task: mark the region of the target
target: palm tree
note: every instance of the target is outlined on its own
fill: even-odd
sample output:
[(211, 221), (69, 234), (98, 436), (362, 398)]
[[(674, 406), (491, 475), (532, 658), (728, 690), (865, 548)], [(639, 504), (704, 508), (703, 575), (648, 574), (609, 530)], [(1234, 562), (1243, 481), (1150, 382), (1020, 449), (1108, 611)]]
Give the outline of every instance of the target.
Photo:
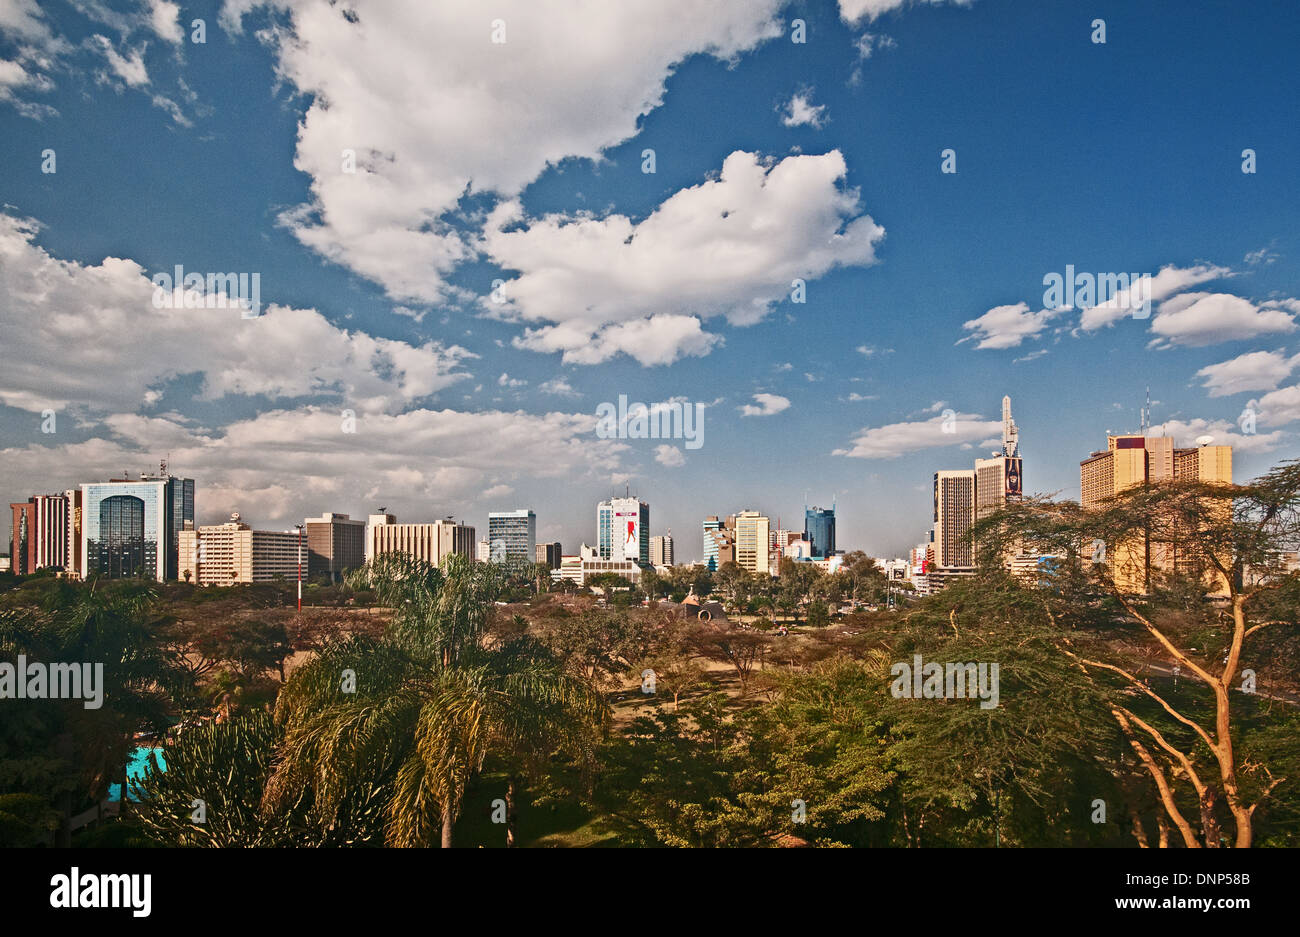
[(557, 750), (581, 751), (584, 738), (609, 720), (607, 704), (593, 688), (566, 673), (558, 658), (527, 635), (503, 640), (488, 633), (495, 599), (505, 584), (500, 570), (491, 564), (477, 564), (454, 554), (440, 568), (396, 554), (377, 558), (367, 572), (381, 603), (393, 609), (393, 622), (382, 640), (356, 637), (327, 645), (316, 658), (293, 673), (278, 699), (276, 716), (287, 728), (281, 761), (267, 785), (268, 808), (311, 787), (321, 819), (332, 824), (351, 796), (377, 782), (384, 786), (387, 816), (385, 839), (393, 846), (428, 846), (437, 839), (448, 848), (467, 786), (489, 754), (500, 754), (510, 766), (512, 799), (517, 781)]
[[(120, 782), (125, 800), (127, 763), (134, 731), (146, 726), (159, 730), (165, 726), (167, 696), (164, 688), (177, 690), (180, 673), (166, 662), (155, 640), (155, 593), (145, 584), (124, 581), (103, 589), (98, 581), (85, 585), (59, 581), (52, 586), (40, 607), (0, 614), (0, 654), (21, 653), (41, 662), (94, 663), (102, 669), (98, 708), (87, 709), (82, 699), (57, 701), (53, 706), (42, 706), (25, 730), (49, 741), (48, 789), (62, 818), (55, 840), (57, 846), (70, 846), (69, 822), (76, 802), (86, 799), (99, 800), (107, 795), (110, 783)], [(15, 715), (15, 726), (24, 721)]]

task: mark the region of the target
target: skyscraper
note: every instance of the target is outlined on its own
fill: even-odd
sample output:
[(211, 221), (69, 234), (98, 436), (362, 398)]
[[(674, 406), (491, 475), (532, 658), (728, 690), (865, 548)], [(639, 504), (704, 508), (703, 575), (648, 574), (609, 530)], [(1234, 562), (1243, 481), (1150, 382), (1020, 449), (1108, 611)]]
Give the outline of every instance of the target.
[(650, 560), (649, 505), (635, 497), (622, 497), (600, 502), (597, 507), (597, 549), (602, 559), (629, 560), (648, 566)]
[[(1138, 435), (1109, 435), (1107, 449), (1095, 452), (1080, 463), (1081, 506), (1087, 509), (1096, 509), (1106, 500), (1136, 485), (1173, 481), (1197, 481), (1230, 484), (1232, 480), (1232, 446), (1204, 444), (1193, 448), (1175, 448), (1173, 438)], [(1150, 592), (1152, 570), (1175, 570), (1178, 563), (1177, 544), (1157, 542), (1147, 537), (1123, 543), (1106, 545), (1115, 583), (1122, 589), (1133, 592)]]
[(650, 564), (654, 566), (674, 566), (674, 549), (671, 531), (664, 535), (652, 537), (650, 543)]
[(326, 513), (318, 518), (307, 518), (304, 523), (307, 549), (307, 576), (328, 575), (332, 581), (339, 581), (345, 571), (360, 567), (365, 562), (367, 525), (365, 521), (352, 519), (346, 514)]
[(109, 578), (144, 577), (161, 581), (178, 579), (179, 534), (188, 520), (192, 526), (194, 519), (195, 482), (168, 474), (164, 462), (160, 474), (152, 476), (142, 474), (139, 480), (125, 478), (81, 485), (83, 508), (82, 538), (83, 576), (101, 575)]
[(12, 521), (11, 554), (13, 572), (24, 575), (46, 568), (70, 569), (72, 552), (68, 538), (72, 526), (71, 509), (72, 499), (66, 494), (35, 495), (25, 502), (11, 503)]
[(976, 521), (995, 513), (1010, 501), (1018, 500), (1023, 494), (1023, 470), (1018, 443), (1018, 430), (1011, 414), (1011, 401), (1009, 396), (1004, 396), (1002, 404), (1003, 441), (1001, 451), (986, 459), (977, 459), (975, 463), (976, 479)]
[(770, 572), (770, 519), (756, 511), (746, 510), (734, 515), (736, 562), (743, 568), (752, 573), (757, 572), (766, 573)]
[(1010, 396), (1003, 396), (1002, 401), (1002, 446), (991, 457), (975, 460), (973, 469), (936, 472), (933, 477), (933, 527), (931, 536), (934, 569), (926, 572), (940, 588), (949, 576), (973, 574), (977, 559), (977, 546), (966, 538), (974, 524), (1022, 496), (1022, 459), (1020, 455), (1017, 427), (1012, 417)]
[(933, 492), (933, 539), (936, 567), (958, 570), (969, 570), (975, 567), (975, 555), (973, 545), (964, 539), (974, 524), (976, 496), (976, 470), (945, 470), (934, 473)]
[(495, 563), (530, 564), (535, 562), (536, 550), (536, 517), (531, 509), (519, 509), (514, 511), (489, 513), (488, 541), (489, 540), (489, 560)]
[(709, 570), (716, 570), (719, 566), (719, 539), (717, 535), (723, 528), (722, 522), (718, 516), (709, 516), (704, 519), (702, 527), (703, 563)]
[(809, 508), (805, 507), (804, 539), (810, 543), (811, 547), (810, 557), (815, 558), (824, 558), (835, 554), (835, 508), (827, 509), (817, 507)]

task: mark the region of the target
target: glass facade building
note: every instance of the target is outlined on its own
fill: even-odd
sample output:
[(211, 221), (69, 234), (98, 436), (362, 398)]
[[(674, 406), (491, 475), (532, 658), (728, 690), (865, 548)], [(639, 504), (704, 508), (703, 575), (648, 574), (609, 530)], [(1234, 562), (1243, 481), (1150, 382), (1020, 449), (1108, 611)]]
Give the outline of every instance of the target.
[(649, 564), (650, 556), (649, 511), (648, 504), (634, 497), (612, 498), (597, 505), (597, 547), (600, 558), (610, 560), (630, 560), (643, 566)]
[(718, 541), (713, 532), (721, 530), (723, 526), (722, 522), (717, 516), (710, 516), (703, 521), (703, 563), (710, 571), (716, 571), (718, 567)]
[(826, 558), (835, 554), (835, 509), (814, 508), (805, 508), (805, 518), (804, 537), (811, 545), (811, 558)]
[(194, 481), (167, 475), (82, 485), (82, 554), (85, 559), (84, 576), (105, 576), (111, 578), (142, 577), (161, 581), (178, 579), (179, 553), (179, 535), (186, 522), (194, 522)]
[(489, 513), (488, 535), (489, 545), (489, 560), (494, 563), (531, 564), (535, 562), (536, 552), (536, 518), (533, 510), (521, 509), (515, 511)]

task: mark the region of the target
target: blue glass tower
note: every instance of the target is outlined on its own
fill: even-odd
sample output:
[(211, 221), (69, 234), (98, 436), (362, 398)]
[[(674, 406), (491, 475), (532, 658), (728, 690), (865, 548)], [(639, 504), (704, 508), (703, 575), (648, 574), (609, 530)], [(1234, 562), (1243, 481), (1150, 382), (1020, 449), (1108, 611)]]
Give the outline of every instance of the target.
[(805, 518), (804, 537), (811, 545), (810, 555), (814, 558), (827, 558), (835, 553), (835, 510), (816, 507), (809, 508), (805, 507)]

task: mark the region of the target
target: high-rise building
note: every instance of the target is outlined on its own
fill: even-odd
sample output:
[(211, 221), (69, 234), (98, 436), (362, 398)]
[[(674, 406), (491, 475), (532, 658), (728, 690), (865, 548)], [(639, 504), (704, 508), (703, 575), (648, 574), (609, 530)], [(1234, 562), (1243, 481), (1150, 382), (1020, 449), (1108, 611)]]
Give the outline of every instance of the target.
[(300, 562), (305, 567), (307, 559), (307, 546), (298, 531), (260, 531), (251, 529), (236, 512), (226, 524), (195, 527), (189, 525), (179, 533), (178, 542), (180, 578), (205, 586), (224, 586), (272, 581), (278, 578), (287, 581), (296, 579)]
[(475, 557), (478, 562), (485, 563), (490, 562), (490, 542), (486, 539), (478, 541), (476, 549)]
[[(932, 559), (924, 560), (926, 576), (931, 586), (940, 589), (949, 578), (973, 574), (977, 560), (977, 546), (966, 539), (976, 522), (991, 515), (1011, 501), (1018, 500), (1022, 495), (1022, 459), (1020, 455), (1017, 427), (1012, 417), (1010, 396), (1002, 398), (1002, 447), (988, 458), (976, 459), (972, 470), (937, 471), (933, 477), (933, 528), (931, 533)], [(1005, 559), (1010, 562), (1013, 548)]]
[(84, 578), (84, 563), (82, 530), (83, 518), (83, 495), (80, 488), (65, 490), (63, 494), (68, 503), (66, 540), (68, 552), (67, 561), (64, 568), (66, 577), (78, 579)]
[(158, 475), (143, 475), (137, 480), (125, 478), (81, 485), (83, 510), (81, 540), (84, 563), (83, 578), (97, 575), (111, 578), (142, 577), (161, 581), (178, 579), (179, 536), (187, 521), (192, 525), (194, 520), (195, 484), (193, 480), (169, 475), (164, 462)]
[(811, 557), (816, 558), (827, 558), (836, 552), (835, 531), (835, 510), (833, 506), (830, 510), (819, 507), (805, 508), (804, 538), (811, 544)]
[(537, 543), (535, 557), (535, 563), (545, 564), (552, 569), (559, 568), (562, 557), (562, 544), (558, 542)]
[(666, 535), (650, 537), (650, 566), (674, 566), (674, 546), (670, 530)]
[(1011, 501), (1021, 499), (1023, 491), (1023, 468), (1018, 445), (1018, 430), (1011, 414), (1011, 401), (1009, 396), (1004, 396), (1002, 403), (1003, 441), (1001, 450), (986, 459), (977, 459), (975, 463), (976, 479), (976, 521), (991, 515)]
[[(1081, 507), (1095, 510), (1106, 500), (1136, 485), (1173, 481), (1196, 481), (1230, 484), (1232, 480), (1232, 447), (1227, 445), (1202, 445), (1192, 448), (1175, 448), (1173, 437), (1134, 435), (1108, 435), (1106, 450), (1094, 452), (1080, 463)], [(1106, 545), (1114, 579), (1120, 589), (1136, 593), (1150, 591), (1152, 570), (1174, 571), (1179, 563), (1177, 543), (1160, 543), (1148, 536), (1123, 543)]]
[(326, 575), (333, 581), (340, 581), (344, 572), (359, 567), (365, 562), (366, 550), (367, 522), (358, 519), (353, 521), (347, 514), (326, 513), (317, 518), (307, 518), (304, 523), (307, 547), (307, 571), (308, 577)]
[(973, 569), (975, 565), (974, 545), (964, 539), (975, 522), (976, 484), (976, 472), (972, 470), (943, 470), (935, 473), (933, 483), (933, 540), (936, 565), (941, 568), (962, 569)]
[(736, 563), (751, 573), (756, 572), (768, 573), (770, 569), (770, 519), (756, 511), (746, 510), (734, 515)]
[(703, 559), (704, 565), (711, 570), (717, 570), (721, 564), (719, 560), (719, 546), (721, 538), (717, 535), (723, 530), (723, 524), (718, 516), (709, 516), (704, 519), (702, 527)]
[(600, 502), (597, 507), (597, 548), (602, 559), (629, 560), (646, 566), (650, 561), (649, 505), (635, 497), (622, 497)]
[(489, 559), (493, 563), (530, 564), (536, 561), (536, 517), (531, 509), (518, 509), (512, 512), (489, 512), (488, 538), (490, 546)]
[(441, 565), (445, 558), (454, 553), (473, 559), (476, 536), (475, 528), (455, 522), (451, 517), (431, 523), (397, 523), (394, 515), (371, 515), (367, 530), (368, 541), (365, 554), (372, 558), (391, 553), (398, 553), (435, 565)]
[(35, 495), (24, 502), (11, 504), (12, 520), (11, 552), (13, 572), (24, 575), (46, 568), (65, 570), (70, 569), (72, 552), (68, 539), (71, 528), (71, 505), (73, 500), (66, 494)]

